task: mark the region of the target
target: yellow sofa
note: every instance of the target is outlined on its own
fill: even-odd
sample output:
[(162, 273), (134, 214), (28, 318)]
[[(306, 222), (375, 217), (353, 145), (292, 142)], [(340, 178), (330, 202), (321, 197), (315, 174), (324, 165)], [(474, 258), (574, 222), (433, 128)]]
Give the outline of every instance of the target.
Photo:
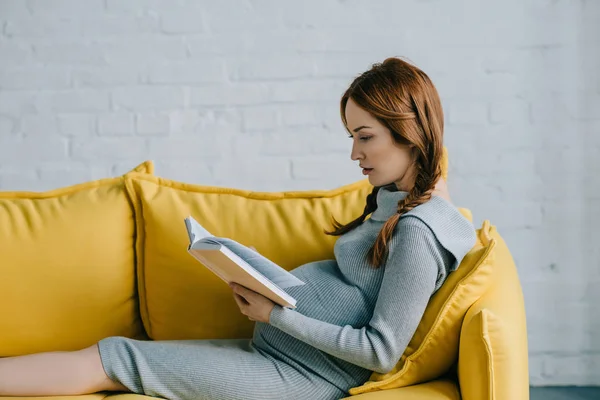
[[(328, 191), (309, 191), (265, 193), (187, 184), (153, 176), (153, 162), (147, 161), (125, 175), (43, 192), (0, 192), (0, 277), (0, 357), (47, 351), (81, 349), (107, 336), (120, 335), (149, 340), (250, 337), (253, 324), (241, 315), (227, 286), (217, 277), (199, 265), (186, 251), (187, 238), (182, 217), (192, 214), (216, 236), (227, 236), (253, 247), (288, 270), (306, 262), (333, 257), (335, 238), (322, 234), (332, 216), (343, 222), (361, 213), (366, 195), (372, 189), (366, 180)], [(348, 398), (370, 400), (413, 399), (520, 400), (529, 398), (526, 325), (522, 292), (513, 259), (497, 229), (487, 220), (478, 231), (478, 243), (455, 274), (433, 298), (415, 336), (395, 369), (388, 374), (375, 374), (362, 387), (354, 388)], [(90, 395), (65, 397), (90, 399), (108, 397), (125, 400), (143, 397), (131, 394), (98, 393)], [(461, 209), (464, 215), (471, 219), (470, 210)]]

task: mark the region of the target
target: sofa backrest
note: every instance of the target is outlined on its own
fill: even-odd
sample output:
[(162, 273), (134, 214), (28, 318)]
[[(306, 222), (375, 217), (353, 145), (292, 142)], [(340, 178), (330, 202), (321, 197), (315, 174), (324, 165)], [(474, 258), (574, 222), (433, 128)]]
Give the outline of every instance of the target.
[[(139, 308), (136, 293), (134, 241), (135, 224), (131, 201), (127, 194), (123, 177), (113, 177), (43, 192), (0, 192), (0, 303), (0, 357), (22, 355), (36, 352), (81, 349), (107, 336), (119, 335), (140, 338), (146, 337), (139, 315)], [(152, 162), (145, 162), (132, 171), (138, 174), (151, 174), (153, 169)]]

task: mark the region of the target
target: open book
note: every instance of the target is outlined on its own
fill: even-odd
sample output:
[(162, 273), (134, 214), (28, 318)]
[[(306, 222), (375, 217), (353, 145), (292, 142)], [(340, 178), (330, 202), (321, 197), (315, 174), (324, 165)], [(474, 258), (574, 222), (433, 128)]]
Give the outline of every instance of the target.
[(192, 256), (226, 282), (234, 282), (263, 295), (283, 307), (296, 308), (296, 300), (283, 290), (289, 287), (302, 285), (306, 284), (286, 270), (255, 251), (233, 240), (213, 236), (192, 217), (188, 216), (184, 219), (189, 238), (188, 251)]

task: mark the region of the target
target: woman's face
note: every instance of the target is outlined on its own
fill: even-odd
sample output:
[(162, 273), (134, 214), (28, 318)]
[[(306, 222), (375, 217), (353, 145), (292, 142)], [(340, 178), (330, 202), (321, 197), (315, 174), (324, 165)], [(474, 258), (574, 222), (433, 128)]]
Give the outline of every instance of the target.
[(367, 174), (370, 183), (374, 186), (380, 186), (395, 183), (399, 191), (410, 191), (414, 183), (414, 167), (408, 147), (398, 144), (393, 138), (390, 130), (378, 121), (373, 115), (361, 108), (350, 98), (345, 106), (345, 115), (348, 129), (351, 133), (352, 143), (351, 159), (359, 162), (359, 166), (363, 168), (363, 174)]

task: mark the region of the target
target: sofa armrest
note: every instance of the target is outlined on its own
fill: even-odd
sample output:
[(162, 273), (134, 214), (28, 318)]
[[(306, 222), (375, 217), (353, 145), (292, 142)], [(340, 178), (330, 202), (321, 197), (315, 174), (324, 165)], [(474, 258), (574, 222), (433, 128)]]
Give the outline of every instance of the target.
[(467, 312), (463, 321), (459, 346), (458, 373), (461, 395), (464, 400), (524, 400), (529, 399), (528, 350), (525, 308), (523, 295), (515, 264), (505, 242), (495, 230), (490, 233), (497, 240), (496, 253), (496, 266), (491, 287)]
[(389, 389), (373, 392), (361, 394), (344, 398), (344, 399), (363, 400), (395, 400), (399, 399), (406, 400), (460, 400), (461, 398), (457, 383), (449, 379), (440, 379), (421, 384), (399, 388)]

